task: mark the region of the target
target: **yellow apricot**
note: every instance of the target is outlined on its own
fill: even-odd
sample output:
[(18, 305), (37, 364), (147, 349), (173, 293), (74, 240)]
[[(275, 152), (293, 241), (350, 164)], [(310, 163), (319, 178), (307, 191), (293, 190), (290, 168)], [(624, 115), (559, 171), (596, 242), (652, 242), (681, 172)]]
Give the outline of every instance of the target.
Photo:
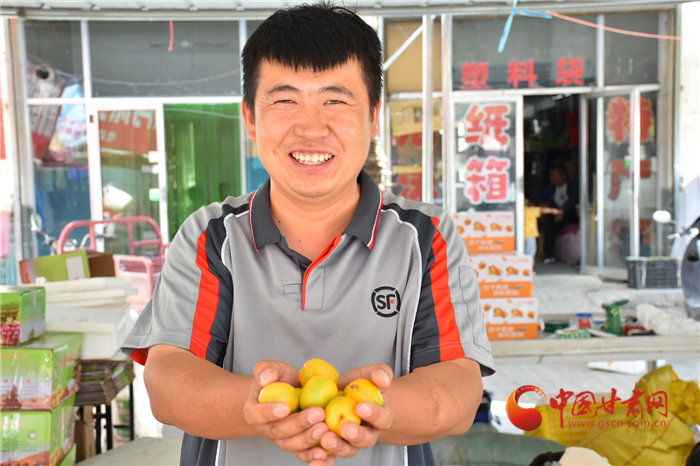
[(290, 413), (296, 411), (299, 406), (299, 398), (294, 387), (289, 384), (282, 382), (273, 382), (262, 389), (259, 395), (258, 400), (259, 403), (274, 402), (280, 401), (286, 403), (290, 408)]
[(323, 376), (314, 376), (308, 380), (301, 390), (301, 395), (299, 398), (299, 403), (302, 410), (314, 406), (325, 408), (329, 401), (337, 396), (337, 386), (335, 382)]
[(358, 403), (364, 401), (369, 401), (379, 406), (383, 406), (383, 398), (380, 391), (370, 380), (364, 379), (356, 379), (345, 387), (344, 391), (344, 395), (352, 399)]
[(314, 376), (323, 376), (333, 381), (337, 385), (340, 379), (340, 376), (337, 370), (329, 363), (321, 359), (312, 359), (307, 361), (299, 372), (299, 376), (302, 387)]
[(330, 430), (340, 436), (340, 430), (343, 424), (347, 422), (352, 422), (359, 425), (361, 422), (361, 418), (355, 414), (355, 408), (357, 404), (354, 400), (346, 396), (341, 396), (333, 399), (329, 402), (325, 409), (326, 415), (325, 421)]

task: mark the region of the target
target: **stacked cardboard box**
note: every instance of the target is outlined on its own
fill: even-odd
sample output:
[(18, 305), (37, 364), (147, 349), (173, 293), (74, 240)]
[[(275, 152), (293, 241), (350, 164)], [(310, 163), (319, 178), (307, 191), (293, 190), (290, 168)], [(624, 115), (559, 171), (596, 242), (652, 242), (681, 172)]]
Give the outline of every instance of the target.
[(538, 322), (537, 309), (532, 287), (533, 261), (532, 256), (515, 254), (514, 213), (502, 211), (459, 213), (454, 215), (456, 225), (466, 244), (472, 267), (476, 274), (480, 285), (482, 310), (489, 338), (493, 340), (516, 339), (536, 339), (538, 334)]
[(0, 302), (2, 306), (3, 325), (19, 322), (19, 332), (5, 333), (0, 348), (0, 371), (2, 375), (0, 386), (0, 416), (2, 420), (2, 443), (0, 449), (0, 464), (39, 464), (50, 466), (62, 465), (67, 466), (75, 463), (75, 455), (70, 452), (74, 443), (75, 395), (81, 384), (80, 366), (82, 350), (82, 334), (48, 334), (35, 338), (44, 333), (45, 301), (44, 289), (35, 287), (13, 287), (0, 289)]

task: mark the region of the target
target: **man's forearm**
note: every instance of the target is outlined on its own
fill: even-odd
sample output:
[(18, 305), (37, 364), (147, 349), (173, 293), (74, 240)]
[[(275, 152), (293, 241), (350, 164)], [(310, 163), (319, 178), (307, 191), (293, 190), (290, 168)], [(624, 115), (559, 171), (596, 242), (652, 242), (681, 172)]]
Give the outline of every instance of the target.
[(243, 409), (250, 391), (252, 376), (246, 376), (230, 373), (184, 350), (160, 345), (150, 349), (144, 373), (144, 379), (148, 392), (154, 416), (162, 423), (173, 425), (192, 435), (212, 439), (227, 439), (248, 437), (257, 435), (256, 430), (243, 419)]
[(389, 389), (388, 400), (394, 413), (394, 422), (391, 428), (379, 433), (379, 441), (397, 445), (411, 445), (423, 443), (447, 436), (462, 434), (470, 428), (482, 397), (483, 389), (479, 364), (470, 358), (438, 363), (417, 369), (409, 375), (395, 379)]

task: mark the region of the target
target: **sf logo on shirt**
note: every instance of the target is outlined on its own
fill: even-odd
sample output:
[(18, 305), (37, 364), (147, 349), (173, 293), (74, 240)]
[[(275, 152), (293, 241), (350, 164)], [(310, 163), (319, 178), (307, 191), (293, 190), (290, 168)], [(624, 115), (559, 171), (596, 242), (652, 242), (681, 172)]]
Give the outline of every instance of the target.
[(394, 287), (384, 286), (375, 289), (372, 294), (371, 301), (375, 313), (382, 317), (391, 317), (399, 313), (401, 301), (399, 293)]

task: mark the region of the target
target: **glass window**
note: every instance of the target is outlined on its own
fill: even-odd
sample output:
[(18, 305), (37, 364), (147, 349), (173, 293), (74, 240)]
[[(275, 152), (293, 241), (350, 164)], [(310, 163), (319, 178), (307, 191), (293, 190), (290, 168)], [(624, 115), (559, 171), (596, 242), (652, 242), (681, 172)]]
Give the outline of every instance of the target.
[(155, 96), (202, 95), (240, 95), (240, 56), (238, 30), (238, 21), (225, 22), (199, 21), (188, 22), (180, 21), (125, 22), (91, 21), (90, 26), (90, 42), (94, 96)]
[(457, 212), (470, 210), (483, 211), (515, 211), (515, 120), (516, 116), (515, 103), (495, 100), (490, 102), (455, 103), (456, 131), (456, 207)]
[(241, 194), (240, 146), (239, 123), (239, 104), (180, 104), (164, 106), (168, 183), (168, 205), (169, 231), (172, 238), (187, 217), (199, 208), (210, 203), (222, 201), (229, 196), (237, 196)]
[[(392, 146), (392, 192), (411, 200), (422, 201), (422, 182), (423, 178), (422, 153), (423, 148), (422, 119), (422, 100), (418, 99), (396, 100), (390, 103)], [(433, 99), (433, 169), (434, 179), (433, 202), (438, 205), (442, 205), (442, 130), (441, 99)]]
[[(658, 82), (658, 39), (638, 37), (613, 33), (605, 33), (605, 85), (645, 84)], [(653, 34), (659, 34), (659, 12), (635, 12), (620, 14), (605, 14), (605, 26), (621, 29)]]
[(28, 97), (77, 97), (77, 95), (63, 95), (65, 89), (82, 82), (82, 69), (80, 23), (76, 21), (25, 21), (25, 29), (27, 56)]
[[(498, 54), (498, 47), (507, 18), (479, 19), (455, 19), (453, 23), (453, 90), (473, 90), (548, 87), (561, 87), (591, 85), (595, 82), (595, 56), (596, 32), (594, 28), (574, 25), (567, 21), (515, 16), (503, 53)], [(596, 22), (595, 15), (574, 16), (588, 22)]]
[[(90, 219), (87, 147), (85, 107), (81, 105), (65, 105), (63, 106), (30, 106), (30, 117), (34, 157), (37, 213), (42, 219), (44, 229), (49, 236), (58, 238), (64, 226), (71, 221)], [(50, 255), (50, 248), (39, 239), (39, 255)], [(84, 232), (80, 236), (74, 238), (80, 241)]]

